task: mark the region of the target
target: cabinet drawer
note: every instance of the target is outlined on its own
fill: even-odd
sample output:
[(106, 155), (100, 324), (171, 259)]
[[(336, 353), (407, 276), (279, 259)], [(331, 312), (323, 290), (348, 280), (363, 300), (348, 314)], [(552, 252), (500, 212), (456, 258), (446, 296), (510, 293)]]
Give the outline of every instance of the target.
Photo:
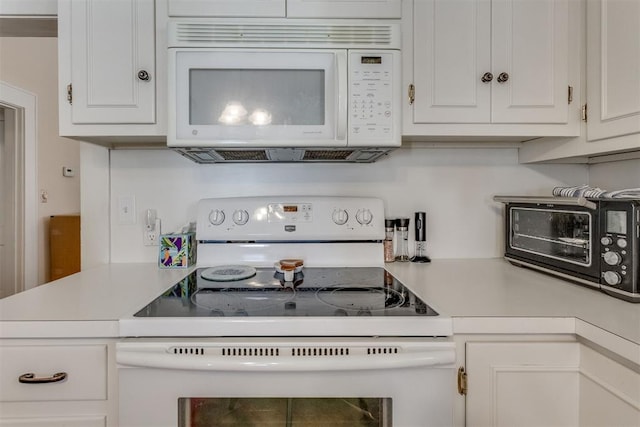
[[(0, 401), (9, 402), (28, 401), (105, 400), (107, 396), (107, 345), (52, 346), (34, 346), (8, 346), (0, 347)], [(66, 377), (60, 381), (39, 383), (23, 383), (19, 381), (20, 377), (26, 374), (32, 374), (36, 379), (52, 377), (59, 373), (65, 373)]]

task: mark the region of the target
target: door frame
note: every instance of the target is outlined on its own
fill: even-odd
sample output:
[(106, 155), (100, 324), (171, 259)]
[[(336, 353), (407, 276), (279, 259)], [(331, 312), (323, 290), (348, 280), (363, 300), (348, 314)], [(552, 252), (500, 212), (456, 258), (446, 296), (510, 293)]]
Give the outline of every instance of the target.
[(37, 165), (37, 95), (0, 80), (0, 107), (14, 112), (16, 120), (15, 137), (10, 140), (5, 140), (5, 144), (15, 144), (17, 165), (16, 188), (19, 202), (16, 207), (16, 218), (17, 232), (21, 239), (16, 248), (16, 292), (36, 287), (38, 283), (38, 260)]

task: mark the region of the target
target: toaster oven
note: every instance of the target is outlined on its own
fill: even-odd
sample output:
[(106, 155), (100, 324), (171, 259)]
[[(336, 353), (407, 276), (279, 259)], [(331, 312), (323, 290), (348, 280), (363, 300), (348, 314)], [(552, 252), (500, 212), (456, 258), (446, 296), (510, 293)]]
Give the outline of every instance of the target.
[(533, 268), (578, 283), (599, 289), (615, 297), (634, 302), (640, 302), (639, 276), (640, 252), (640, 199), (588, 199), (581, 197), (529, 197), (495, 196), (493, 200), (505, 203), (505, 258), (513, 264)]

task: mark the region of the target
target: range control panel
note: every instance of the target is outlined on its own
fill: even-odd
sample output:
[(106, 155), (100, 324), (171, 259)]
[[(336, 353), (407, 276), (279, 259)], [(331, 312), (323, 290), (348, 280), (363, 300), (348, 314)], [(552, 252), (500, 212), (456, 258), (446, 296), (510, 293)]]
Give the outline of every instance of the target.
[(262, 241), (378, 241), (384, 239), (384, 207), (381, 199), (354, 197), (331, 197), (276, 196), (266, 197), (218, 198), (203, 199), (198, 202), (196, 237), (199, 241), (251, 242)]

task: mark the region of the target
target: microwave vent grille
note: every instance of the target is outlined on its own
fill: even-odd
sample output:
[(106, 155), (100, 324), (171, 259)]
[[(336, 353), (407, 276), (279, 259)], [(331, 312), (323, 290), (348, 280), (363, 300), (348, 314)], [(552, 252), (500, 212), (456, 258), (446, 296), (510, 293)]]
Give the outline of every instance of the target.
[(268, 159), (266, 154), (264, 150), (217, 150), (216, 153), (226, 161), (267, 161)]
[(333, 151), (321, 150), (306, 150), (304, 155), (303, 160), (312, 161), (327, 161), (346, 160), (353, 154), (354, 150), (337, 150)]
[(222, 47), (237, 46), (260, 47), (333, 47), (345, 46), (350, 48), (359, 47), (371, 47), (400, 48), (400, 34), (398, 24), (392, 23), (368, 24), (344, 23), (293, 23), (289, 22), (273, 23), (230, 23), (208, 20), (206, 21), (175, 21), (170, 23), (170, 47)]
[(259, 162), (279, 163), (286, 162), (338, 162), (369, 163), (374, 162), (394, 149), (392, 148), (377, 148), (365, 147), (357, 149), (315, 148), (279, 148), (257, 149), (229, 149), (197, 148), (174, 148), (173, 150), (199, 164), (206, 164), (230, 162)]

